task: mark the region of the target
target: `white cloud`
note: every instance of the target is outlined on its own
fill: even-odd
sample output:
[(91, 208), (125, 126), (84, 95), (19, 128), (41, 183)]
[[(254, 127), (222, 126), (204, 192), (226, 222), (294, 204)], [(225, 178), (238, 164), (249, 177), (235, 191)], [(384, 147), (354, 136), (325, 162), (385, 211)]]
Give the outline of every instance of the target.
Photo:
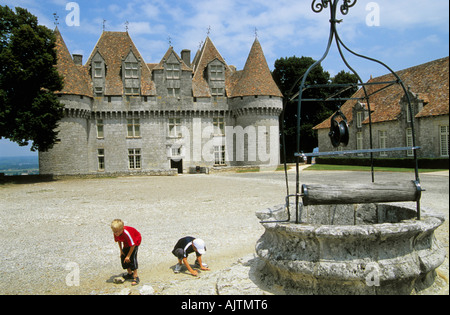
[(160, 14), (160, 10), (159, 7), (153, 4), (143, 2), (140, 6), (141, 12), (146, 19), (153, 19), (157, 18)]
[[(142, 54), (158, 62), (168, 48), (168, 35), (172, 40), (172, 44), (177, 51), (187, 48), (192, 50), (192, 56), (206, 36), (208, 27), (211, 26), (210, 37), (227, 62), (241, 69), (244, 65), (257, 29), (257, 33), (270, 67), (277, 58), (295, 55), (320, 58), (325, 50), (329, 34), (329, 8), (315, 14), (311, 9), (312, 0), (186, 0), (131, 0), (127, 1), (99, 0), (76, 0), (81, 6), (81, 25), (77, 28), (70, 28), (60, 25), (66, 42), (73, 43), (73, 49), (91, 51), (101, 33), (103, 19), (106, 19), (106, 31), (125, 31), (125, 21), (129, 21), (129, 32)], [(449, 4), (447, 0), (424, 1), (420, 0), (359, 0), (346, 16), (337, 15), (345, 21), (338, 25), (339, 35), (349, 47), (371, 57), (383, 57), (402, 53), (398, 38), (406, 42), (410, 41), (416, 47), (427, 48), (418, 44), (422, 42), (434, 47), (441, 47), (449, 42), (442, 34), (448, 34), (448, 12)], [(62, 24), (66, 13), (65, 6), (66, 0), (2, 0), (8, 4), (23, 5), (39, 17), (40, 21), (49, 27), (53, 27), (52, 13), (56, 10), (59, 14)], [(366, 24), (366, 5), (371, 2), (376, 3), (380, 9), (380, 26), (369, 28)], [(88, 43), (82, 36), (90, 35), (91, 39)], [(390, 42), (382, 35), (388, 33)], [(83, 38), (83, 43), (79, 41), (78, 36)]]
[(436, 26), (440, 27), (444, 26), (448, 27), (449, 7), (449, 2), (445, 0), (423, 1), (418, 0), (398, 1), (391, 1), (383, 0), (379, 3), (381, 11), (381, 25), (386, 27), (404, 29), (414, 27), (431, 26)]
[(129, 22), (128, 26), (128, 30), (130, 34), (138, 35), (145, 34), (152, 34), (150, 24), (149, 22)]

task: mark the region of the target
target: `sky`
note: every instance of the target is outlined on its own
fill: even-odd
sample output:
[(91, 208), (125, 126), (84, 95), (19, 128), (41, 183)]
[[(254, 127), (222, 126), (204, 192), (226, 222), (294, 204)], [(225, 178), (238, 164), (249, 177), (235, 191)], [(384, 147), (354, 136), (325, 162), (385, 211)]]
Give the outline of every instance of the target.
[[(256, 35), (260, 42), (269, 66), (273, 70), (275, 60), (283, 57), (306, 56), (318, 60), (324, 55), (328, 42), (330, 27), (330, 17), (329, 8), (315, 14), (311, 8), (312, 0), (103, 0), (0, 0), (0, 5), (25, 8), (39, 18), (39, 23), (52, 29), (56, 27), (54, 12), (58, 18), (58, 27), (71, 54), (83, 54), (83, 63), (88, 59), (103, 31), (128, 31), (146, 63), (159, 63), (170, 45), (179, 53), (184, 49), (190, 49), (192, 58), (208, 35), (227, 63), (236, 66), (237, 70), (242, 70)], [(449, 0), (443, 0), (382, 0), (372, 1), (358, 0), (345, 16), (339, 12), (338, 19), (344, 19), (338, 26), (338, 34), (347, 47), (358, 53), (381, 61), (395, 71), (404, 69), (448, 56), (449, 52)], [(364, 81), (388, 73), (387, 69), (372, 62), (367, 62), (346, 52), (344, 56)], [(333, 76), (342, 70), (349, 71), (340, 58), (335, 44), (321, 66)], [(38, 155), (27, 147), (20, 147), (4, 139), (0, 139), (0, 156)]]

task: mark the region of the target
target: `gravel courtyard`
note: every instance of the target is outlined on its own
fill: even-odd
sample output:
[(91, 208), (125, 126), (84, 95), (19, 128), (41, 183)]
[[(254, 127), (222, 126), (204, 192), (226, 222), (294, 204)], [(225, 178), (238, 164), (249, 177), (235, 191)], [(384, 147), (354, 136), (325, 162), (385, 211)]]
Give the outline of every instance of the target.
[[(286, 192), (283, 171), (239, 174), (229, 173), (211, 175), (185, 175), (170, 177), (128, 177), (85, 179), (69, 179), (45, 182), (0, 185), (0, 223), (2, 227), (2, 244), (0, 251), (2, 262), (0, 294), (115, 294), (124, 288), (130, 288), (129, 284), (118, 285), (113, 283), (113, 279), (122, 273), (119, 258), (119, 250), (110, 229), (110, 221), (120, 217), (125, 223), (138, 229), (143, 237), (138, 256), (141, 285), (150, 285), (159, 294), (184, 294), (180, 290), (189, 283), (200, 284), (199, 280), (210, 278), (219, 271), (227, 269), (243, 257), (255, 252), (254, 245), (264, 231), (255, 215), (256, 211), (283, 203)], [(201, 272), (196, 279), (186, 273), (174, 274), (172, 269), (177, 260), (170, 252), (178, 239), (188, 235), (203, 238), (208, 246), (204, 260), (211, 268), (211, 272)], [(437, 237), (448, 251), (448, 216), (449, 186), (448, 173), (437, 175), (422, 175), (422, 182), (426, 189), (421, 204), (446, 217), (446, 223), (437, 231)], [(448, 257), (438, 272), (445, 289), (437, 294), (448, 294)], [(331, 177), (323, 172), (301, 171), (305, 176), (317, 181), (327, 180)], [(333, 172), (348, 180), (348, 174), (357, 172)], [(430, 191), (427, 182), (436, 186), (440, 189)], [(291, 173), (290, 181), (292, 191), (294, 186)], [(79, 270), (79, 283), (73, 283), (77, 278)], [(194, 256), (188, 260), (193, 264)]]

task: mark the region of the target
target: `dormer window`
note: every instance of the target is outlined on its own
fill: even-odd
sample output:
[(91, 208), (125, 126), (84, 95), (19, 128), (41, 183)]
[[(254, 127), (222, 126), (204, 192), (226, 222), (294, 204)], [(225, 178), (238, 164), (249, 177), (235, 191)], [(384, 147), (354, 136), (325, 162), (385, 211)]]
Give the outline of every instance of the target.
[(94, 96), (97, 97), (102, 97), (104, 94), (106, 71), (106, 69), (105, 62), (103, 58), (98, 51), (94, 56), (91, 63), (91, 76), (92, 76)]
[(102, 97), (103, 95), (103, 87), (94, 87), (94, 93), (95, 97)]
[(180, 88), (167, 88), (168, 94), (169, 96), (174, 97), (180, 97)]
[(224, 97), (225, 93), (224, 92), (224, 88), (211, 88), (211, 96), (212, 96), (214, 100), (216, 100), (220, 97)]
[(125, 62), (125, 78), (136, 79), (140, 78), (139, 77), (138, 72), (138, 63), (136, 62)]
[(103, 76), (103, 62), (99, 61), (95, 61), (94, 64), (94, 77), (97, 78), (102, 78)]
[(204, 73), (207, 75), (208, 82), (210, 89), (211, 96), (216, 102), (220, 98), (225, 97), (225, 68), (223, 63), (217, 59), (210, 62), (206, 70), (208, 72)]
[(210, 80), (213, 81), (224, 81), (225, 79), (223, 68), (223, 66), (221, 65), (210, 65)]
[(130, 50), (130, 52), (124, 61), (122, 65), (123, 85), (125, 95), (129, 96), (133, 96), (140, 95), (140, 64), (134, 54)]
[(179, 98), (181, 94), (181, 66), (178, 62), (177, 57), (176, 59), (173, 53), (169, 58), (165, 64), (165, 70), (166, 82), (167, 92), (169, 97), (174, 97)]
[(180, 77), (181, 69), (179, 64), (166, 64), (166, 78), (169, 80), (176, 80), (180, 79)]

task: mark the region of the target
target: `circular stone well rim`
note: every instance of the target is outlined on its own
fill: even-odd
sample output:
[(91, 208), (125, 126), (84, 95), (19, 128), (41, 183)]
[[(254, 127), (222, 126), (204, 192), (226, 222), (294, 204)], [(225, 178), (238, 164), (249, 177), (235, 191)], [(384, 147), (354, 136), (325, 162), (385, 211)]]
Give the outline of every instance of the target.
[[(287, 222), (267, 222), (279, 217), (283, 210), (282, 205), (274, 210), (268, 209), (257, 214), (264, 223), (265, 232), (256, 244), (256, 252), (265, 263), (262, 273), (263, 278), (285, 288), (286, 292), (297, 294), (408, 294), (433, 285), (436, 274), (435, 270), (443, 263), (446, 254), (434, 236), (434, 232), (445, 220), (440, 217), (424, 215), (421, 220), (413, 219), (405, 219), (395, 223), (390, 222), (353, 225), (336, 225)], [(367, 284), (371, 271), (376, 272), (378, 283), (371, 285)], [(411, 210), (406, 206), (393, 206), (403, 210)]]

